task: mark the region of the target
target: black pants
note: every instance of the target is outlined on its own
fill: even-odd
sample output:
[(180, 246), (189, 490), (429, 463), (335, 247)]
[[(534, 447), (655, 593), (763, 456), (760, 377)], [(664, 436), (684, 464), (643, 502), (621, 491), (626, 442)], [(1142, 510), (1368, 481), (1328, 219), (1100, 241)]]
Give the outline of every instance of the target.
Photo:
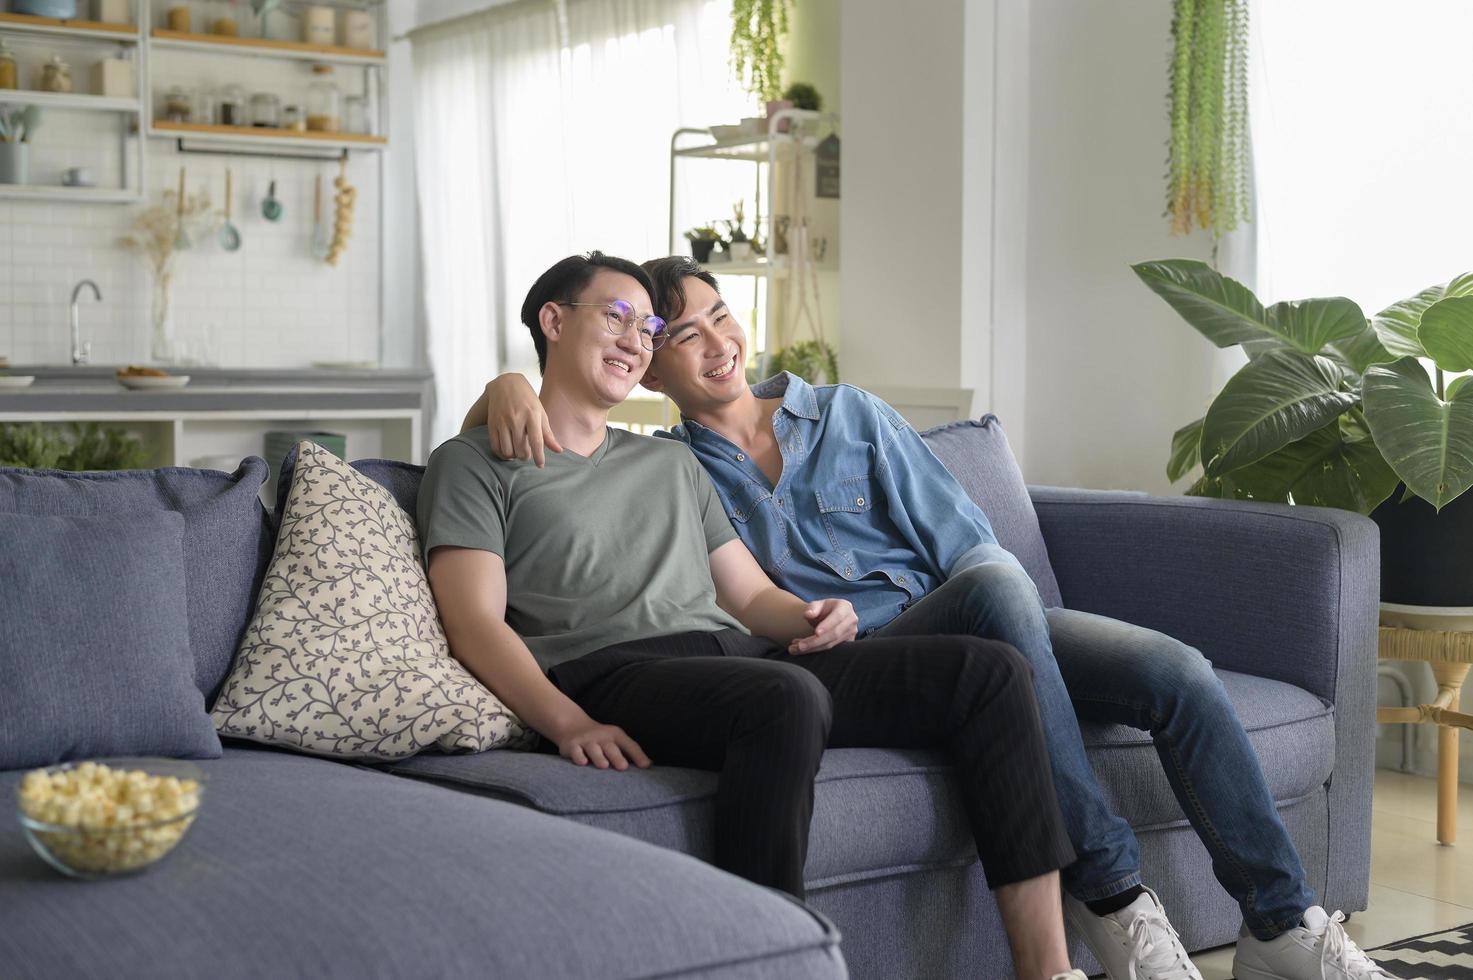
[(794, 656), (772, 642), (736, 632), (679, 634), (608, 647), (551, 669), (551, 680), (598, 722), (621, 726), (655, 763), (720, 771), (716, 804), (715, 865), (757, 883), (775, 887), (801, 898), (816, 774), (825, 747), (933, 748), (946, 752), (956, 766), (983, 869), (992, 889), (1071, 864), (1075, 856), (1062, 825), (1027, 662), (1010, 645), (961, 635), (877, 638), (841, 644), (827, 651)]

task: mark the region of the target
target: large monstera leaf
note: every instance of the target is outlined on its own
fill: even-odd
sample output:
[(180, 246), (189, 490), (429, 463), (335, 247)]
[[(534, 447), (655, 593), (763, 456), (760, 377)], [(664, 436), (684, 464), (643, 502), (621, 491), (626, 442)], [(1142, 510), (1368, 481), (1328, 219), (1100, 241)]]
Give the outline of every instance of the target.
[(1423, 314), (1418, 329), (1418, 340), (1437, 365), (1445, 371), (1457, 373), (1473, 370), (1473, 296), (1448, 297), (1430, 306)]
[(1204, 418), (1201, 440), (1201, 455), (1207, 477), (1218, 477), (1253, 463), (1329, 423), (1358, 402), (1355, 393), (1343, 390), (1344, 370), (1329, 358), (1308, 355), (1289, 349), (1270, 350), (1242, 367), (1213, 402)]
[(1367, 325), (1364, 315), (1353, 301), (1341, 297), (1282, 302), (1265, 309), (1247, 288), (1196, 260), (1168, 260), (1136, 264), (1132, 267), (1140, 279), (1202, 334), (1220, 348), (1242, 343), (1254, 358), (1263, 345), (1288, 346), (1307, 354), (1318, 354), (1330, 343), (1347, 341), (1360, 335)]
[(1418, 335), (1423, 314), (1432, 306), (1445, 298), (1473, 295), (1473, 273), (1466, 273), (1446, 284), (1429, 287), (1416, 295), (1392, 305), (1374, 317), (1371, 324), (1384, 348), (1396, 357), (1429, 357)]
[(1397, 475), (1386, 462), (1366, 431), (1353, 424), (1347, 424), (1344, 416), (1256, 462), (1233, 472), (1231, 478), (1251, 499), (1340, 508), (1367, 514), (1394, 492), (1398, 482)]
[(1415, 358), (1407, 357), (1388, 365), (1376, 365), (1366, 371), (1363, 384), (1364, 412), (1375, 442), (1383, 456), (1412, 492), (1433, 504), (1438, 510), (1473, 485), (1473, 386), (1460, 377), (1450, 387), (1445, 402), (1432, 390), (1425, 370)]

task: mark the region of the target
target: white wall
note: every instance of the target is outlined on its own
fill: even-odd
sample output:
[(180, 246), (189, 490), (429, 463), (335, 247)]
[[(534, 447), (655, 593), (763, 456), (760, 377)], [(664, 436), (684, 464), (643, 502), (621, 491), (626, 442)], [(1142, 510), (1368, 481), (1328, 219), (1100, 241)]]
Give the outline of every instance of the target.
[(1143, 286), (1128, 267), (1131, 263), (1165, 257), (1208, 258), (1211, 246), (1201, 233), (1185, 239), (1169, 237), (1163, 216), (1167, 121), (1165, 103), (1171, 6), (1101, 0), (1037, 0), (1031, 5), (1027, 286), (1027, 479), (1036, 483), (1107, 488), (1169, 489), (1163, 472), (1172, 431), (1201, 414), (1210, 399), (1215, 349)]

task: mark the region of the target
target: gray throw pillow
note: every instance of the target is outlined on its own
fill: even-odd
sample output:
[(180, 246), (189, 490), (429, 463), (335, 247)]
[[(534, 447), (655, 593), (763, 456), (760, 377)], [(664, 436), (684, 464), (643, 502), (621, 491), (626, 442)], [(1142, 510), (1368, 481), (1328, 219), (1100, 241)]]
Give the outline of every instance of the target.
[(132, 513), (124, 517), (0, 515), (0, 747), (0, 770), (46, 765), (74, 759), (123, 755), (157, 755), (190, 758), (219, 758), (222, 749), (195, 681), (195, 665), (190, 653), (182, 543), (185, 521), (177, 512)]

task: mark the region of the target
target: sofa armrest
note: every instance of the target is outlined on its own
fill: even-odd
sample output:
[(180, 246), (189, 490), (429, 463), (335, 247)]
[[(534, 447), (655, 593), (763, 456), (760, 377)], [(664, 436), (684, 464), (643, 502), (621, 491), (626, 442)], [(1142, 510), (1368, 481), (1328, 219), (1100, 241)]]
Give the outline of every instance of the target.
[(1201, 650), (1216, 666), (1296, 684), (1335, 705), (1335, 764), (1328, 787), (1329, 849), (1322, 867), (1306, 866), (1326, 908), (1364, 909), (1368, 893), (1371, 801), (1374, 771), (1375, 697), (1379, 594), (1379, 528), (1369, 519), (1349, 511), (1185, 497), (1165, 498), (1125, 492), (1030, 488), (1064, 604), (1163, 631)]
[(1293, 683), (1338, 705), (1341, 673), (1370, 671), (1375, 659), (1379, 594), (1379, 533), (1375, 524), (1363, 516), (1339, 510), (1187, 497), (1168, 498), (1128, 492), (1030, 488), (1065, 606), (1097, 613), (1163, 631), (1196, 647), (1219, 667)]

